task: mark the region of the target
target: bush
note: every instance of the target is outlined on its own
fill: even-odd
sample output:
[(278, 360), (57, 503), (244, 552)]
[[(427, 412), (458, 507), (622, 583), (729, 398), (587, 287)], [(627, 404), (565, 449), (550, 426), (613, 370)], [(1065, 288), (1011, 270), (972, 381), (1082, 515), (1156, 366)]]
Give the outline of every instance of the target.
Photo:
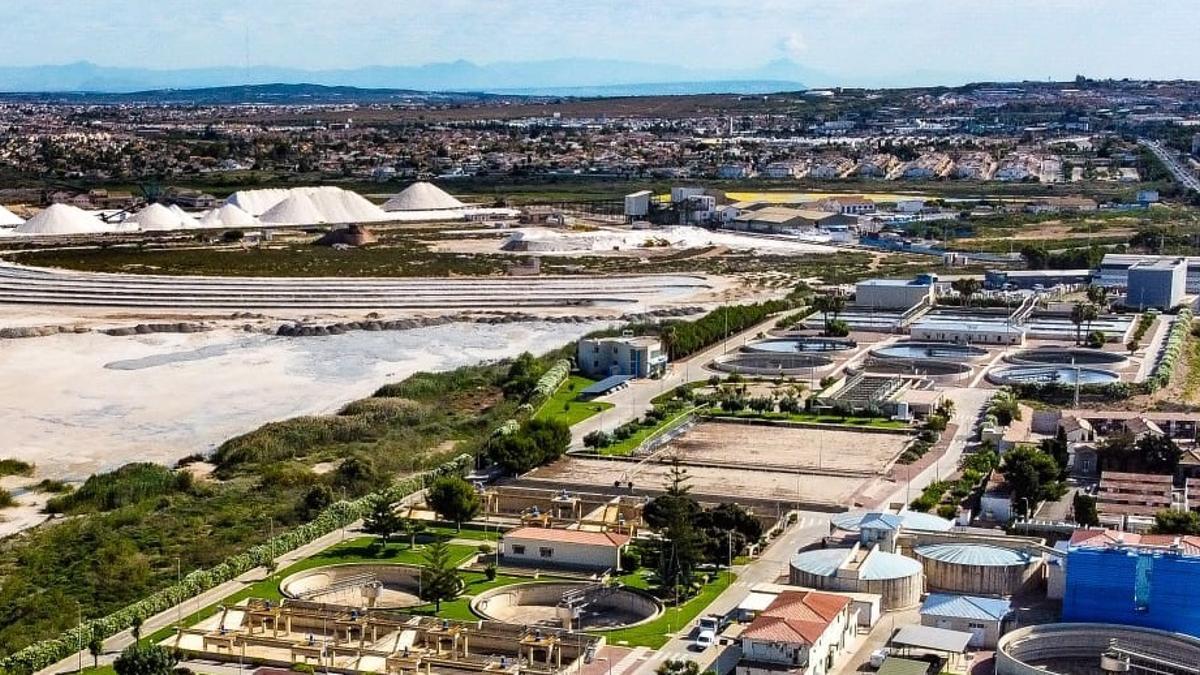
[(35, 468), (34, 464), (15, 459), (0, 459), (0, 477), (5, 476), (23, 476), (27, 477), (32, 476)]
[(76, 491), (49, 499), (46, 508), (46, 512), (74, 514), (95, 511), (108, 511), (150, 498), (190, 489), (193, 479), (191, 474), (186, 472), (177, 473), (161, 465), (150, 463), (130, 463), (112, 472), (93, 475)]
[(1098, 349), (1102, 348), (1104, 346), (1106, 339), (1102, 331), (1091, 331), (1087, 337), (1086, 344), (1089, 348)]
[(596, 450), (603, 448), (611, 444), (612, 440), (609, 434), (601, 430), (597, 430), (584, 435), (583, 442), (586, 447)]
[(627, 547), (622, 550), (619, 563), (622, 570), (626, 572), (633, 572), (640, 568), (642, 564), (642, 557), (640, 551), (631, 547)]
[(937, 515), (948, 520), (954, 520), (957, 516), (958, 510), (956, 506), (948, 504), (945, 504), (938, 507), (937, 511)]
[(485, 567), (484, 571), (485, 577), (487, 581), (495, 581), (497, 574), (497, 566), (493, 563), (488, 563)]

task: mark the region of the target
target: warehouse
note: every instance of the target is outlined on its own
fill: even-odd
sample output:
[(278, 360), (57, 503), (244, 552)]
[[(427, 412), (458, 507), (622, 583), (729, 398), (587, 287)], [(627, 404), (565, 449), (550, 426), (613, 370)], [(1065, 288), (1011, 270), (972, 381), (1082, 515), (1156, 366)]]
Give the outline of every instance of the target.
[(1182, 303), (1186, 290), (1188, 266), (1185, 258), (1178, 258), (1141, 261), (1129, 267), (1127, 274), (1127, 290), (1126, 305), (1138, 308), (1139, 311), (1151, 308), (1166, 310)]
[[(1107, 287), (1128, 287), (1128, 270), (1137, 263), (1179, 259), (1174, 256), (1165, 256), (1130, 254), (1115, 254), (1111, 253), (1104, 255), (1100, 265), (1097, 283)], [(1200, 293), (1200, 257), (1183, 257), (1186, 266), (1185, 281), (1185, 293)], [(1132, 298), (1132, 303), (1136, 305), (1136, 298)]]
[(1037, 584), (1042, 577), (1043, 559), (1020, 550), (979, 543), (948, 543), (919, 546), (913, 551), (923, 568), (928, 588), (933, 590), (984, 596), (1010, 596)]
[(936, 275), (922, 274), (911, 280), (891, 279), (875, 279), (865, 280), (856, 284), (855, 295), (855, 305), (875, 309), (893, 309), (906, 310), (920, 303), (932, 304), (934, 297), (934, 289), (937, 279)]

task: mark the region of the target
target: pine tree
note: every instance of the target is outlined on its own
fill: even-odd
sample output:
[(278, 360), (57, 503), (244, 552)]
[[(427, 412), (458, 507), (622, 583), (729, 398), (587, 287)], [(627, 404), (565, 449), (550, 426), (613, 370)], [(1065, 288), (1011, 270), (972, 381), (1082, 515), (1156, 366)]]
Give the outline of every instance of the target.
[(379, 536), (385, 545), (388, 543), (390, 536), (401, 529), (401, 519), (395, 512), (390, 501), (384, 498), (379, 498), (374, 501), (371, 512), (364, 519), (363, 529), (368, 533)]
[(420, 596), (422, 600), (435, 603), (435, 611), (440, 611), (440, 605), (443, 600), (450, 600), (457, 596), (460, 590), (461, 584), (456, 567), (451, 559), (451, 552), (445, 541), (437, 539), (427, 549), (425, 555), (425, 563), (422, 567), (420, 575)]
[(689, 476), (677, 458), (673, 458), (667, 478), (665, 494), (655, 500), (654, 517), (660, 538), (657, 544), (658, 552), (658, 583), (666, 595), (677, 599), (690, 587), (695, 570), (702, 557), (701, 533), (695, 528), (695, 517), (700, 507), (690, 495)]

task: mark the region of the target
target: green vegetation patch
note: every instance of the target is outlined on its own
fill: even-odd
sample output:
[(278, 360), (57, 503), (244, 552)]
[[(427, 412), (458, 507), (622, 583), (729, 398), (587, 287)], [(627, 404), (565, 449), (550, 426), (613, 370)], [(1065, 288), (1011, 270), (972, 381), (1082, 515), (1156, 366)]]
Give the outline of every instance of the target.
[(534, 419), (543, 420), (555, 420), (569, 427), (613, 407), (611, 403), (600, 401), (589, 401), (580, 399), (580, 392), (596, 381), (579, 375), (572, 375), (563, 382), (552, 396), (546, 400), (534, 415)]

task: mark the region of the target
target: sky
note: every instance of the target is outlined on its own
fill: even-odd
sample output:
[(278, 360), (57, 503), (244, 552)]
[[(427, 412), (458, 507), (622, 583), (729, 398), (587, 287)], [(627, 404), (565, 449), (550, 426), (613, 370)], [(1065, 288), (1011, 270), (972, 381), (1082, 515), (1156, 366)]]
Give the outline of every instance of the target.
[(931, 73), (995, 79), (1064, 79), (1076, 75), (1200, 79), (1200, 0), (706, 0), (0, 0), (6, 18), (0, 24), (0, 66), (26, 66), (88, 61), (102, 65), (170, 69), (215, 66), (271, 65), (321, 70), (377, 65), (412, 65), (463, 60), (480, 64), (578, 57), (613, 58), (709, 69), (750, 69), (784, 57), (814, 70), (859, 78), (876, 73)]

